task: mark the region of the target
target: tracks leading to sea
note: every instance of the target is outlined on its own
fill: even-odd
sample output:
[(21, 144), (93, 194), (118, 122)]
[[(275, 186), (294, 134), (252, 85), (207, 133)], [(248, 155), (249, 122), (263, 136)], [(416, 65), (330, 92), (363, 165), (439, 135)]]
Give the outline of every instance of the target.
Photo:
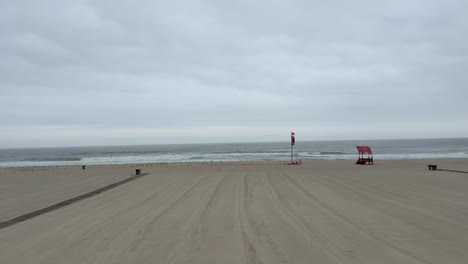
[(156, 177), (147, 177), (69, 207), (65, 207), (23, 224), (0, 230), (0, 263), (6, 263), (151, 263), (155, 261), (174, 264), (191, 263), (261, 264), (270, 263), (322, 263), (326, 264), (397, 263), (423, 264), (442, 263), (465, 263), (468, 255), (468, 181), (462, 174), (426, 171), (423, 166), (409, 162), (395, 166), (394, 162), (365, 167), (339, 162), (305, 164), (301, 166), (259, 165), (217, 166), (181, 166), (147, 169)]
[(0, 222), (0, 229), (6, 228), (13, 225), (18, 224), (33, 218), (75, 203), (84, 199), (92, 197), (96, 195), (114, 188), (150, 174), (148, 173), (142, 173), (144, 174), (134, 175), (128, 178), (105, 186), (78, 196), (71, 198), (65, 200), (43, 208), (27, 213), (21, 215), (4, 221)]

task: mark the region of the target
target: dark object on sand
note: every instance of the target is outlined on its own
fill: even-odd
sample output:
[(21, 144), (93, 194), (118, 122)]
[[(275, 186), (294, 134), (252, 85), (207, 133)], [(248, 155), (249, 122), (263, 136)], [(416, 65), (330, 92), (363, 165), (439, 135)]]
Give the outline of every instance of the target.
[(140, 175), (141, 173), (141, 169), (136, 169), (135, 175)]
[(287, 164), (289, 165), (302, 165), (302, 160), (297, 160), (295, 161), (294, 161), (290, 163)]
[(68, 199), (38, 210), (27, 213), (5, 221), (0, 221), (0, 229), (2, 229), (13, 225), (18, 224), (35, 217), (52, 211), (74, 203), (93, 196), (121, 185), (126, 183), (148, 175), (148, 173), (144, 175), (144, 174), (137, 176), (132, 176), (125, 179), (121, 181), (107, 185), (98, 189), (75, 197)]
[[(373, 165), (373, 160), (372, 151), (370, 147), (368, 146), (356, 146), (356, 149), (357, 147), (359, 153), (359, 157), (355, 164), (358, 164), (363, 165), (368, 164)], [(367, 157), (364, 157), (364, 154), (367, 154)]]
[(85, 170), (86, 166), (84, 165), (82, 165), (82, 170)]
[(437, 170), (437, 165), (428, 165), (428, 169), (431, 170)]

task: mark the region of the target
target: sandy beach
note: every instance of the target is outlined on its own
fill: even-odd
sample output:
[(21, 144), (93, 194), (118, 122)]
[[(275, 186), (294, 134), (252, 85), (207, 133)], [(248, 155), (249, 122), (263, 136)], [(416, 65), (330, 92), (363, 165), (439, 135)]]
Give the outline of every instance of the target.
[[(468, 263), (468, 173), (444, 171), (428, 171), (427, 164), (437, 164), (439, 168), (468, 172), (468, 160), (463, 159), (376, 161), (375, 166), (356, 165), (351, 161), (308, 161), (300, 166), (288, 166), (273, 162), (151, 165), (138, 166), (148, 175), (99, 194), (0, 230), (0, 263), (228, 263), (443, 263)], [(129, 177), (135, 172), (135, 166), (92, 166), (83, 171), (80, 167), (21, 168), (0, 169), (0, 222), (50, 205)]]

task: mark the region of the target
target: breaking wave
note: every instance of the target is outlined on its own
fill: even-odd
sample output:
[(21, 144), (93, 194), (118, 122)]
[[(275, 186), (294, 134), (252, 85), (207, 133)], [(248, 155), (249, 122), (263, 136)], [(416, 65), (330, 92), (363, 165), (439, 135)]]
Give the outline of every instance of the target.
[(318, 154), (323, 155), (342, 155), (347, 154), (349, 153), (339, 152), (329, 151), (327, 152), (326, 150), (325, 152), (321, 152)]
[[(265, 143), (190, 144), (170, 145), (113, 146), (105, 147), (78, 147), (56, 148), (16, 149), (0, 149), (0, 167), (35, 166), (86, 165), (113, 164), (198, 162), (215, 161), (290, 160), (290, 142), (269, 142)], [(356, 160), (358, 155), (355, 146), (364, 143), (372, 146), (375, 160), (418, 159), (451, 158), (468, 158), (468, 139), (430, 139), (428, 140), (380, 140), (366, 142), (348, 141), (302, 142), (294, 147), (294, 155), (297, 159), (306, 160)]]

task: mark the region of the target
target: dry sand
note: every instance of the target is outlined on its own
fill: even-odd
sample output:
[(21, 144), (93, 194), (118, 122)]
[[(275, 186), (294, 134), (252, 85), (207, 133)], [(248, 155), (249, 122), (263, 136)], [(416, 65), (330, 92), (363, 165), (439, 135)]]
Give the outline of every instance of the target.
[(135, 169), (115, 166), (111, 167), (103, 166), (99, 167), (93, 166), (89, 166), (84, 170), (79, 166), (71, 167), (35, 167), (13, 168), (4, 168), (0, 169), (0, 222), (18, 215), (30, 212), (47, 206), (79, 195), (99, 188), (100, 187), (128, 178), (131, 173), (135, 173)]
[[(468, 263), (468, 174), (442, 171), (427, 171), (427, 164), (437, 164), (441, 168), (468, 171), (468, 160), (438, 160), (377, 161), (373, 166), (354, 165), (352, 161), (310, 161), (301, 166), (284, 166), (276, 162), (199, 165), (193, 164), (163, 166), (145, 165), (142, 170), (151, 174), (108, 191), (15, 225), (0, 230), (0, 263), (265, 263), (464, 263)], [(76, 167), (36, 169), (29, 171), (10, 169), (0, 169), (0, 220), (12, 217), (128, 177), (135, 170), (127, 165), (113, 168), (93, 168), (83, 171)]]

